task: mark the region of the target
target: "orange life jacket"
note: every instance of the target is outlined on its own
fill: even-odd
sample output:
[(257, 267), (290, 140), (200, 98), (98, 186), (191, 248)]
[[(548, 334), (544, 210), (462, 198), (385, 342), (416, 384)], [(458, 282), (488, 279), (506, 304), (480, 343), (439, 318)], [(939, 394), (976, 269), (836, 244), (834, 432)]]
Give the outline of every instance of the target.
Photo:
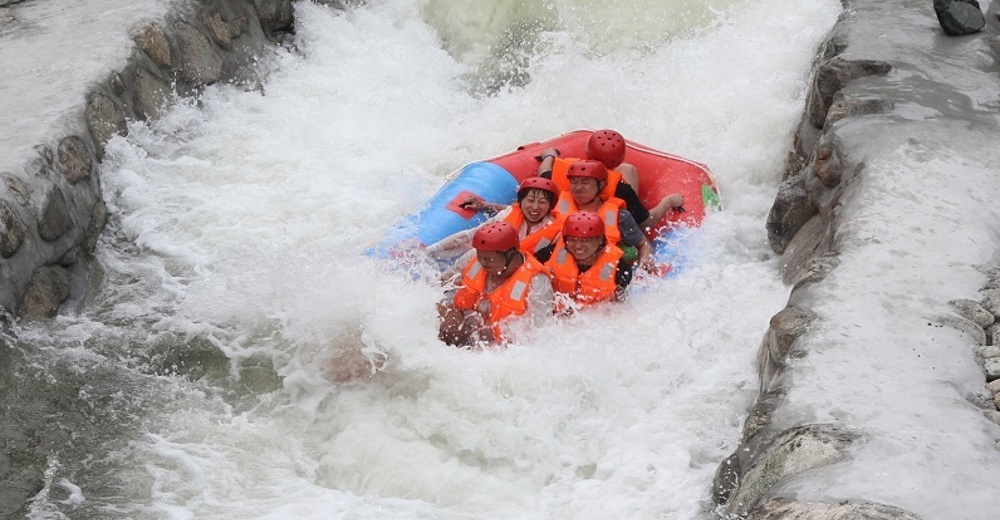
[[(553, 244), (560, 233), (565, 219), (565, 214), (554, 211), (552, 214), (554, 218), (553, 220), (532, 232), (520, 241), (520, 248), (522, 252), (530, 253), (532, 256), (536, 255), (539, 251)], [(512, 211), (503, 219), (512, 225), (520, 231), (520, 226), (526, 222), (524, 215), (518, 203), (512, 204)]]
[[(581, 160), (576, 158), (566, 158), (556, 157), (553, 161), (553, 165), (551, 179), (561, 190), (563, 194), (569, 192), (570, 184), (567, 175), (570, 166), (575, 162)], [(609, 200), (615, 196), (615, 192), (619, 183), (622, 179), (621, 173), (616, 170), (609, 169), (607, 182), (600, 195), (603, 200)]]
[(455, 294), (454, 304), (457, 309), (476, 310), (485, 298), (490, 304), (488, 320), (498, 341), (503, 341), (499, 325), (503, 320), (511, 316), (523, 315), (527, 308), (527, 298), (532, 276), (545, 271), (545, 267), (530, 255), (524, 255), (524, 263), (499, 287), (488, 293), (485, 291), (487, 274), (477, 260), (470, 262), (463, 272), (461, 286)]
[[(617, 245), (621, 240), (621, 233), (618, 224), (618, 219), (619, 211), (625, 208), (625, 202), (620, 199), (612, 197), (604, 202), (595, 212), (603, 219), (605, 226), (605, 235), (610, 245)], [(557, 206), (557, 211), (564, 215), (569, 215), (579, 210), (570, 192), (565, 190), (560, 196)]]
[(604, 249), (592, 266), (584, 272), (580, 273), (576, 260), (566, 248), (564, 240), (560, 237), (552, 257), (545, 265), (550, 269), (554, 292), (568, 294), (576, 302), (585, 305), (612, 299), (617, 289), (616, 277), (618, 264), (623, 255), (623, 250), (609, 243), (605, 244)]

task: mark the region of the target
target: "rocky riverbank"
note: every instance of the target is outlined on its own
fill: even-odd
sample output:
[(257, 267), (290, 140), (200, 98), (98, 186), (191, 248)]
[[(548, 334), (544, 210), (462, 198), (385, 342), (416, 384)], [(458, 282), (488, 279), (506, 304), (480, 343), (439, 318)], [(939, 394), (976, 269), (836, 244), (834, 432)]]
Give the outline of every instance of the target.
[[(825, 482), (816, 483), (816, 469), (840, 463), (840, 479), (863, 478), (848, 462), (860, 446), (880, 442), (880, 433), (857, 421), (816, 422), (814, 416), (849, 417), (851, 403), (827, 402), (843, 410), (795, 411), (790, 403), (793, 389), (815, 384), (800, 360), (817, 355), (834, 342), (817, 333), (832, 318), (815, 309), (839, 290), (827, 281), (836, 272), (848, 235), (844, 214), (864, 198), (868, 165), (896, 151), (869, 147), (869, 136), (897, 135), (904, 146), (915, 146), (928, 137), (945, 143), (978, 143), (997, 129), (996, 97), (1000, 87), (995, 74), (999, 44), (995, 3), (989, 10), (986, 32), (949, 39), (938, 25), (931, 2), (903, 1), (868, 3), (849, 1), (841, 18), (819, 52), (803, 117), (794, 137), (782, 183), (766, 224), (772, 249), (782, 255), (783, 280), (794, 286), (786, 308), (772, 318), (759, 353), (760, 394), (744, 425), (741, 445), (718, 469), (713, 496), (726, 518), (771, 519), (930, 519), (917, 496), (940, 493), (934, 489), (904, 489), (908, 482), (895, 480), (856, 496), (824, 496)], [(961, 331), (971, 347), (957, 353), (961, 358), (975, 358), (983, 370), (983, 388), (965, 398), (984, 418), (1000, 424), (1000, 350), (997, 346), (1000, 314), (1000, 271), (990, 264), (976, 266), (987, 280), (981, 292), (951, 300), (952, 312), (935, 318), (928, 326), (948, 326)], [(945, 509), (945, 518), (988, 518), (1000, 513), (976, 509), (967, 513)], [(934, 440), (913, 436), (916, 455), (933, 449)], [(982, 99), (969, 98), (978, 88), (987, 93)], [(968, 489), (970, 498), (981, 490)]]
[[(108, 139), (128, 132), (127, 121), (155, 121), (173, 102), (196, 95), (206, 85), (227, 82), (249, 89), (258, 88), (267, 54), (274, 52), (283, 35), (292, 29), (293, 11), (289, 0), (198, 0), (176, 4), (167, 14), (133, 29), (134, 46), (124, 66), (92, 85), (60, 129), (48, 129), (57, 136), (50, 140), (35, 143), (31, 159), (19, 170), (9, 164), (18, 158), (5, 153), (0, 197), (0, 310), (25, 318), (52, 317), (74, 292), (81, 292), (90, 256), (108, 215), (102, 197), (99, 165)], [(30, 499), (43, 489), (48, 458), (82, 432), (52, 427), (48, 419), (65, 413), (47, 387), (20, 387), (17, 391), (34, 393), (35, 402), (26, 410), (8, 402), (0, 426), (0, 519), (25, 518)], [(30, 23), (22, 24), (9, 2), (0, 2), (0, 36), (39, 38)], [(0, 348), (0, 365), (4, 370), (19, 363), (17, 349)], [(114, 430), (114, 426), (83, 424), (81, 429)], [(32, 0), (17, 5), (28, 7)]]
[[(256, 89), (259, 83), (261, 57), (271, 51), (281, 35), (293, 29), (293, 13), (290, 0), (200, 0), (180, 3), (161, 19), (133, 29), (134, 48), (125, 66), (93, 85), (70, 117), (65, 135), (34, 144), (34, 155), (14, 171), (2, 171), (3, 189), (0, 193), (0, 308), (9, 313), (26, 318), (51, 317), (81, 284), (72, 283), (83, 276), (88, 258), (105, 223), (108, 214), (102, 199), (98, 167), (108, 138), (128, 132), (127, 120), (152, 121), (179, 98), (196, 95), (204, 86), (225, 82)], [(18, 32), (18, 22), (12, 1), (4, 3), (0, 15), (5, 31)]]

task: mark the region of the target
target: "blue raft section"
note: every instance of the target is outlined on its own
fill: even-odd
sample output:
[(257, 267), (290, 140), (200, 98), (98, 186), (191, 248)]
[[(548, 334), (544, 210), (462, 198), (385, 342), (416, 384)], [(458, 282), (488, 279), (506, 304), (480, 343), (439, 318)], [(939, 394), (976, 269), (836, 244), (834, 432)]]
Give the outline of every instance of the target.
[(381, 258), (388, 258), (398, 255), (400, 249), (430, 245), (454, 233), (476, 227), (487, 220), (487, 214), (464, 209), (458, 206), (470, 195), (476, 195), (489, 202), (508, 205), (515, 202), (518, 182), (514, 176), (498, 165), (487, 162), (476, 162), (463, 167), (459, 174), (440, 188), (423, 209), (404, 219), (392, 227), (379, 242), (366, 251), (366, 255)]

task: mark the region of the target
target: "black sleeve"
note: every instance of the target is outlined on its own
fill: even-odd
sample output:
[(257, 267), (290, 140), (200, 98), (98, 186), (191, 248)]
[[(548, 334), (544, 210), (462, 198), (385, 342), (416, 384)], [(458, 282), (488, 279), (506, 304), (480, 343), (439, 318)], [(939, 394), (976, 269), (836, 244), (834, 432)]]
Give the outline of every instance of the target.
[(550, 259), (556, 245), (556, 242), (549, 245), (536, 252), (535, 257), (540, 263), (544, 264)]
[(552, 174), (552, 170), (550, 169), (537, 174), (538, 177), (549, 179), (551, 180)]
[(624, 259), (619, 260), (616, 277), (616, 284), (621, 292), (630, 284), (633, 273), (633, 265)]
[(626, 204), (626, 208), (632, 215), (636, 223), (640, 224), (650, 218), (650, 212), (644, 207), (635, 191), (630, 184), (623, 180), (616, 186), (615, 197), (622, 199)]

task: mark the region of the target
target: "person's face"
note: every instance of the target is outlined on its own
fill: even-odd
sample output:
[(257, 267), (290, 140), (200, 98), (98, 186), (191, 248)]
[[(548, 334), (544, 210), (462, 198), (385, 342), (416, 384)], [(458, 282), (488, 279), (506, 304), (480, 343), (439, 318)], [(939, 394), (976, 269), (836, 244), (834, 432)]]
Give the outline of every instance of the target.
[(570, 187), (571, 194), (577, 204), (587, 203), (596, 198), (600, 190), (598, 180), (590, 177), (569, 177)]
[(506, 269), (507, 265), (507, 259), (504, 252), (492, 251), (488, 251), (477, 249), (476, 253), (478, 261), (486, 272), (493, 275), (501, 275)]
[(567, 249), (574, 258), (579, 261), (591, 259), (596, 256), (597, 252), (602, 248), (603, 236), (585, 238), (575, 237), (564, 237), (565, 244)]
[(541, 221), (549, 212), (551, 208), (551, 204), (543, 191), (539, 190), (530, 190), (521, 201), (520, 206), (526, 220), (531, 224), (535, 224)]

